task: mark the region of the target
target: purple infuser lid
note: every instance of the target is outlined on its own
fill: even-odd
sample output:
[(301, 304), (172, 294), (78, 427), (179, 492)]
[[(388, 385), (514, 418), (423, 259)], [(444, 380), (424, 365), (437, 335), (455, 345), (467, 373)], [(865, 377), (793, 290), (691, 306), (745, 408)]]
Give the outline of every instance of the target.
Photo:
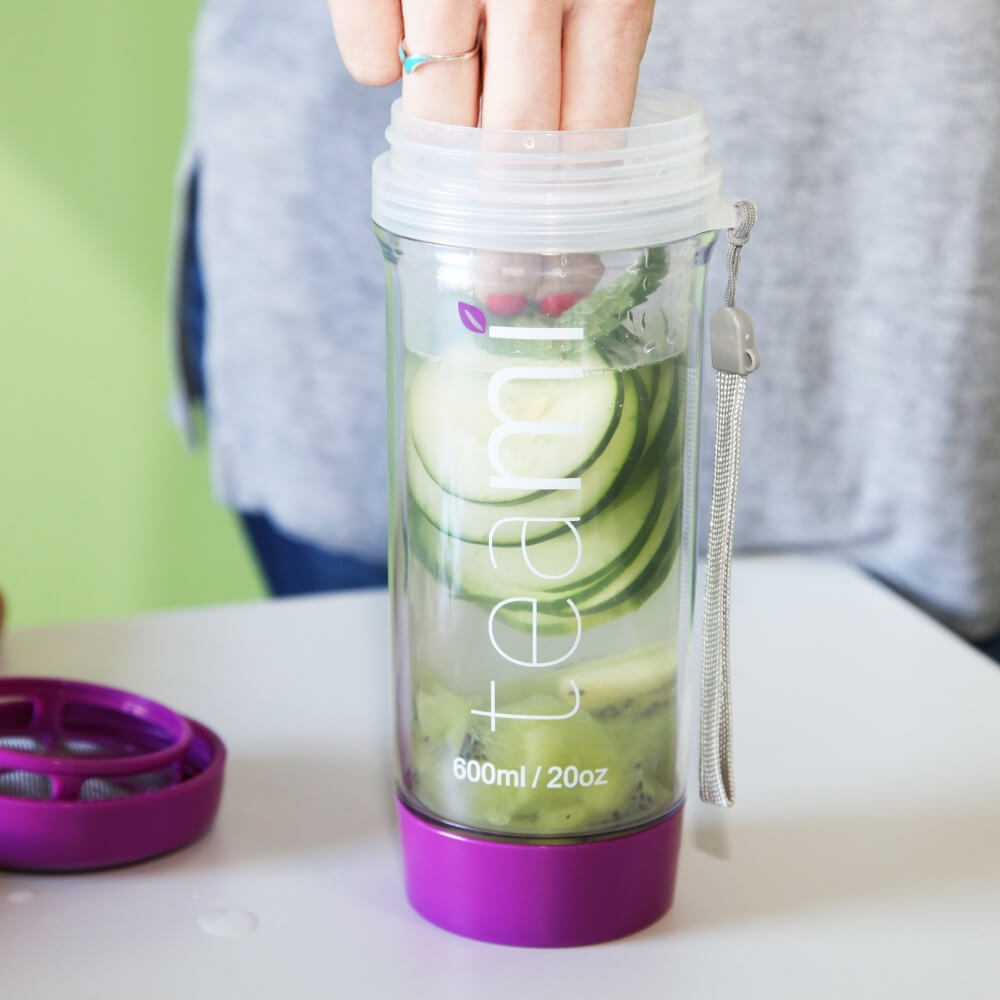
[(221, 797), (226, 752), (223, 743), (210, 729), (146, 698), (120, 690), (83, 682), (31, 677), (0, 678), (0, 868), (54, 872), (104, 868), (145, 859), (185, 845), (211, 826)]
[(680, 845), (682, 805), (659, 821), (633, 833), (573, 843), (539, 844), (501, 840), (467, 834), (423, 818), (399, 800), (397, 806), (407, 894), (413, 907), (430, 922), (455, 933), (493, 943), (535, 947), (563, 947), (593, 944), (626, 936), (652, 924), (666, 913), (672, 903)]

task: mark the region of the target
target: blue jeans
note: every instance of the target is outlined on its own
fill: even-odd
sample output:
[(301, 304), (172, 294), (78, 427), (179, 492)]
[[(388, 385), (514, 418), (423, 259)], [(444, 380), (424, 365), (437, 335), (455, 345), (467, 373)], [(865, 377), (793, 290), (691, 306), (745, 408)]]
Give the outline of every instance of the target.
[[(360, 559), (348, 553), (328, 550), (288, 534), (275, 525), (266, 514), (258, 512), (239, 512), (243, 528), (271, 594), (279, 597), (358, 588), (386, 586), (387, 580), (386, 564)], [(206, 319), (206, 298), (200, 260), (197, 230), (198, 218), (198, 175), (194, 172), (190, 180), (186, 196), (186, 223), (182, 250), (181, 281), (178, 307), (180, 370), (188, 398), (202, 403), (208, 413), (209, 388), (205, 379), (204, 353), (207, 334)]]
[(990, 639), (978, 644), (980, 649), (995, 660), (1000, 662), (1000, 634)]

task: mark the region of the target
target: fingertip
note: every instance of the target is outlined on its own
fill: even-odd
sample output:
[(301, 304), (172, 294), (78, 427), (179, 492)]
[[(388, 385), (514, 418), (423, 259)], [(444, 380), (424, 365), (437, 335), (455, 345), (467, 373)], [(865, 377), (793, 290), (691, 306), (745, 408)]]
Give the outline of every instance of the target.
[(401, 67), (398, 57), (394, 56), (391, 61), (386, 60), (364, 61), (349, 59), (342, 55), (342, 61), (348, 72), (355, 81), (365, 86), (378, 87), (386, 86), (398, 81), (401, 76)]
[(384, 86), (399, 80), (401, 69), (398, 54), (398, 44), (402, 34), (402, 17), (398, 0), (367, 0), (360, 4), (350, 0), (328, 0), (334, 33), (342, 61), (349, 74), (358, 82), (367, 86)]
[[(477, 298), (498, 315), (511, 315), (520, 311), (533, 297), (538, 284), (542, 260), (539, 255), (507, 252), (478, 251), (475, 260), (475, 293)], [(516, 310), (514, 306), (519, 300), (521, 305)]]
[(540, 303), (552, 298), (563, 299), (573, 297), (577, 300), (589, 296), (595, 289), (604, 273), (604, 265), (600, 255), (592, 253), (578, 253), (563, 255), (547, 255), (543, 257), (539, 273), (539, 281), (535, 291), (535, 300)]

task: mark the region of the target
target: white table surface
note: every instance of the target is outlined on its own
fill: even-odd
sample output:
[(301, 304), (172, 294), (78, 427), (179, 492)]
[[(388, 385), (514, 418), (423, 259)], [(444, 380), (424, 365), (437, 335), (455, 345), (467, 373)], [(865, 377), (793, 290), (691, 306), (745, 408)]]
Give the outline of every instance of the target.
[[(117, 621), (13, 632), (6, 638), (3, 672), (55, 674), (134, 688), (212, 724), (228, 743), (230, 758), (222, 810), (213, 832), (182, 852), (124, 869), (80, 876), (0, 875), (0, 996), (5, 1000), (106, 1000), (421, 997), (438, 999), (637, 997), (717, 998), (1000, 998), (1000, 669), (854, 569), (834, 563), (792, 557), (741, 560), (735, 569), (737, 807), (723, 816), (690, 804), (677, 895), (669, 916), (640, 935), (608, 945), (561, 951), (513, 949), (456, 938), (422, 921), (405, 903), (392, 818), (386, 598), (377, 592), (157, 614)], [(698, 848), (713, 833), (715, 854)], [(720, 836), (728, 843), (728, 859), (718, 856)]]

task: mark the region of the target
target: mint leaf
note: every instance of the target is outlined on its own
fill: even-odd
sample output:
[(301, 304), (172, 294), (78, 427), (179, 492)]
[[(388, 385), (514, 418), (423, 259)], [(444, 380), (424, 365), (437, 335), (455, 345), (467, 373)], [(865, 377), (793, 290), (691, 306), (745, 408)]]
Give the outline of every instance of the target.
[(627, 271), (611, 284), (582, 300), (562, 314), (557, 325), (561, 327), (583, 327), (588, 338), (595, 340), (614, 334), (627, 318), (630, 310), (644, 303), (660, 285), (668, 270), (667, 254), (663, 247), (654, 247), (647, 250), (644, 259)]

